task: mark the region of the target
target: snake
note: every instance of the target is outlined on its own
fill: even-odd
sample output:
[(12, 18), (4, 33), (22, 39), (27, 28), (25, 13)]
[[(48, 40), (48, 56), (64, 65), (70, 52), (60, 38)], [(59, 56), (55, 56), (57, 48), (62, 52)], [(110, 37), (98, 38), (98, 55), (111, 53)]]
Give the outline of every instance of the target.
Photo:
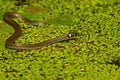
[(31, 24), (29, 25), (40, 26), (45, 26), (46, 23), (40, 21), (30, 20), (22, 15), (22, 14), (15, 12), (6, 12), (3, 16), (3, 20), (8, 24), (12, 26), (14, 28), (14, 32), (7, 40), (6, 38), (5, 45), (6, 49), (7, 48), (19, 50), (28, 49), (38, 49), (50, 44), (56, 43), (57, 42), (62, 41), (66, 39), (69, 39), (78, 35), (78, 32), (74, 31), (72, 31), (66, 34), (61, 35), (51, 39), (43, 41), (44, 42), (41, 42), (33, 44), (27, 44), (15, 43), (16, 39), (18, 39), (22, 33), (21, 26), (12, 18), (19, 18), (25, 22), (26, 23)]

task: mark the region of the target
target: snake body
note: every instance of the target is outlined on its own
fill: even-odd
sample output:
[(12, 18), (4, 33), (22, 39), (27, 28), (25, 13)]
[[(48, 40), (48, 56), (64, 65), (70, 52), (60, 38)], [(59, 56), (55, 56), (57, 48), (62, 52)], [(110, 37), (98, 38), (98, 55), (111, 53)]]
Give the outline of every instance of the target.
[(15, 21), (14, 22), (13, 18), (21, 18), (25, 22), (29, 24), (34, 25), (44, 26), (45, 24), (45, 23), (37, 21), (33, 21), (26, 18), (22, 15), (18, 13), (14, 12), (6, 12), (3, 17), (3, 20), (14, 28), (15, 31), (14, 32), (7, 40), (6, 39), (5, 46), (8, 48), (20, 50), (25, 49), (36, 49), (41, 48), (47, 45), (58, 42), (59, 41), (65, 40), (67, 37), (68, 39), (77, 35), (79, 33), (72, 31), (74, 32), (70, 32), (70, 33), (59, 36), (58, 36), (55, 38), (48, 40), (38, 43), (32, 44), (21, 44), (15, 43), (15, 40), (21, 35), (22, 31), (19, 24)]

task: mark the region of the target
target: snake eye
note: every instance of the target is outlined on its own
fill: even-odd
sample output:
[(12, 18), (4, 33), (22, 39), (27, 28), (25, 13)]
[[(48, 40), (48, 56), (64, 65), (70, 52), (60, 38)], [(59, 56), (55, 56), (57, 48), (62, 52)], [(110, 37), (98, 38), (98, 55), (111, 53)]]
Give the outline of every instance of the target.
[(79, 33), (74, 31), (72, 33), (71, 31), (68, 35), (69, 38), (77, 36)]

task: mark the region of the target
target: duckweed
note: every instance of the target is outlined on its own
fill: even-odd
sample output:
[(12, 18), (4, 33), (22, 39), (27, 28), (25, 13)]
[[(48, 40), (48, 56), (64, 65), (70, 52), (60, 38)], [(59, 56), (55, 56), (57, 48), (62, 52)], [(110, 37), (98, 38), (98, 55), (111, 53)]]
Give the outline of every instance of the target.
[[(119, 61), (120, 45), (120, 28), (119, 23), (120, 17), (120, 1), (116, 0), (60, 0), (42, 0), (30, 1), (30, 7), (31, 6), (39, 6), (41, 10), (44, 9), (49, 9), (49, 12), (41, 12), (37, 14), (24, 11), (29, 5), (25, 5), (15, 6), (15, 1), (1, 0), (0, 7), (1, 12), (0, 15), (0, 51), (0, 79), (3, 80), (10, 79), (10, 80), (14, 79), (27, 80), (104, 80), (120, 80), (119, 72), (120, 74), (119, 63), (118, 61), (116, 66), (116, 60)], [(5, 40), (14, 32), (11, 26), (6, 24), (2, 19), (3, 14), (8, 11), (18, 12), (22, 14), (30, 19), (42, 21), (47, 23), (44, 27), (38, 26), (32, 26), (22, 22), (22, 20), (18, 21), (22, 27), (23, 32), (21, 37), (16, 40), (16, 43), (34, 43), (46, 40), (64, 34), (68, 33), (70, 31), (76, 30), (81, 34), (73, 39), (60, 42), (50, 45), (44, 47), (40, 49), (34, 50), (26, 50), (18, 51), (10, 49), (5, 48)]]

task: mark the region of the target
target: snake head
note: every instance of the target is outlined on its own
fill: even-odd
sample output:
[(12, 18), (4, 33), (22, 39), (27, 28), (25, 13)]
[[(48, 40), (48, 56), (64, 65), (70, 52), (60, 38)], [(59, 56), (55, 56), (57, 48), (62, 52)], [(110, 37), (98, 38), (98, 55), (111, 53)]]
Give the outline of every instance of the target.
[(74, 37), (79, 35), (80, 34), (76, 31), (73, 31), (68, 34), (68, 38)]

